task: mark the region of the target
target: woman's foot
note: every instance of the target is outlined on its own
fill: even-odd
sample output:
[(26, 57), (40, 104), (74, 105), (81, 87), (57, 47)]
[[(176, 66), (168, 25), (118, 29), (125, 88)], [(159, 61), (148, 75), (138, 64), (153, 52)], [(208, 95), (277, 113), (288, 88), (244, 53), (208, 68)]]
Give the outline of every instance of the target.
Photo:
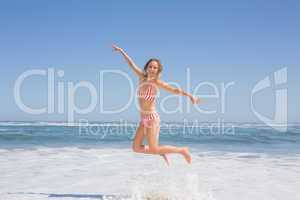
[(170, 163), (169, 165), (169, 160), (167, 156), (165, 155), (167, 154), (160, 154), (163, 158), (169, 167)]
[(191, 164), (191, 156), (189, 150), (189, 148), (187, 147), (183, 147), (182, 150), (181, 154), (183, 155), (186, 161), (190, 164)]

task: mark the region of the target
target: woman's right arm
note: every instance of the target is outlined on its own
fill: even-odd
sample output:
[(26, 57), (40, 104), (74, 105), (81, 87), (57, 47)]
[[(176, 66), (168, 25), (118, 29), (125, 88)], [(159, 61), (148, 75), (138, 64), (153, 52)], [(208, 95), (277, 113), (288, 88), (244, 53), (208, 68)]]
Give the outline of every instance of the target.
[(143, 72), (133, 61), (127, 54), (123, 49), (115, 45), (111, 46), (113, 47), (113, 51), (114, 50), (121, 53), (127, 62), (128, 64), (135, 73), (135, 74), (141, 78), (144, 76)]

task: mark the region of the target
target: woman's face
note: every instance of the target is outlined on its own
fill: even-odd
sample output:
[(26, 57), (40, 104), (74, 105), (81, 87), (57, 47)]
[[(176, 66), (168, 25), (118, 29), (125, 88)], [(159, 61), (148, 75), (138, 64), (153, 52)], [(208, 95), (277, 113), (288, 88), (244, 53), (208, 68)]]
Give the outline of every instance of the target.
[(146, 70), (147, 74), (152, 77), (156, 77), (158, 75), (159, 67), (158, 63), (155, 61), (151, 61), (148, 65), (147, 69)]

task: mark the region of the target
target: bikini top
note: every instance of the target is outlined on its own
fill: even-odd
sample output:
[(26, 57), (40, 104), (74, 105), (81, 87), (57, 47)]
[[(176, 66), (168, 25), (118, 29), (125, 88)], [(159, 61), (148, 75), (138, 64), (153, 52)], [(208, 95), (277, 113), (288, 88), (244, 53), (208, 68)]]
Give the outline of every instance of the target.
[(137, 92), (137, 96), (140, 98), (142, 98), (147, 101), (154, 101), (156, 97), (156, 85), (155, 87), (154, 83), (147, 83), (151, 81), (146, 81), (148, 82), (145, 82), (140, 85), (139, 84), (139, 88)]

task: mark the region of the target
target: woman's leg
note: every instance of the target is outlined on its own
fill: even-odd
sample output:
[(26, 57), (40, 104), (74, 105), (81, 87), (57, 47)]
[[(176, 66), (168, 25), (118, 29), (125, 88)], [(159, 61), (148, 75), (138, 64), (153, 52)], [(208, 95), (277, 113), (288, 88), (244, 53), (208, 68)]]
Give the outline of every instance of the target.
[(132, 147), (133, 151), (139, 153), (143, 153), (145, 146), (143, 144), (143, 140), (145, 136), (144, 132), (144, 130), (145, 132), (144, 127), (142, 123), (140, 123), (135, 135)]
[[(143, 140), (145, 136), (146, 132), (146, 130), (143, 124), (141, 123), (138, 128), (136, 132), (136, 134), (134, 139), (132, 148), (134, 152), (138, 153), (153, 154), (149, 152), (149, 146), (147, 145), (143, 145)], [(164, 154), (160, 154), (168, 165), (169, 165), (169, 161), (166, 155)]]
[(155, 120), (149, 127), (145, 127), (146, 129), (146, 133), (149, 145), (149, 148), (144, 150), (147, 151), (145, 152), (152, 154), (160, 154), (175, 153), (182, 154), (187, 162), (190, 163), (191, 163), (191, 158), (188, 147), (179, 147), (168, 145), (162, 145), (160, 146), (159, 147), (157, 138), (160, 130), (159, 120)]

